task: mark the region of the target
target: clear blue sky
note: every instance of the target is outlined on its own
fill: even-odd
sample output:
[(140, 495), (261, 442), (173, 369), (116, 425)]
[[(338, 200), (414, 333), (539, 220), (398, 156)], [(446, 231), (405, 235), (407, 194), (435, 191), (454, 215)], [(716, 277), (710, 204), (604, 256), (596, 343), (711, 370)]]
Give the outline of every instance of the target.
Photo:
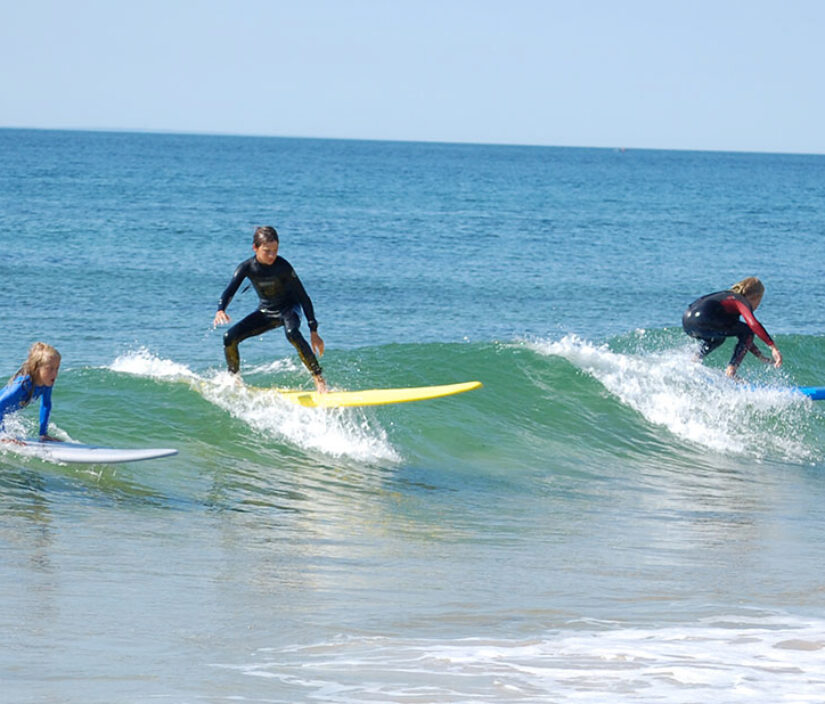
[(818, 0), (545, 0), (75, 0), (0, 0), (0, 127), (77, 128), (496, 143), (825, 153), (825, 2)]

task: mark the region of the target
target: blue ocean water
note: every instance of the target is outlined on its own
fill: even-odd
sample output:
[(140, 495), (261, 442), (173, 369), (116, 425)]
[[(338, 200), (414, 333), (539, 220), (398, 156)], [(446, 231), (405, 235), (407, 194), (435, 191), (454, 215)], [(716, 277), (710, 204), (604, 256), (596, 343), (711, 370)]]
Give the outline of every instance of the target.
[[(34, 339), (58, 346), (64, 361), (54, 393), (53, 433), (70, 440), (120, 446), (174, 446), (181, 452), (168, 460), (112, 466), (62, 466), (0, 453), (0, 685), (13, 702), (365, 702), (689, 702), (820, 701), (825, 693), (825, 603), (821, 564), (825, 555), (825, 408), (787, 391), (793, 385), (825, 385), (824, 261), (825, 156), (518, 147), (148, 134), (0, 130), (0, 276), (6, 321), (0, 368), (12, 375)], [(331, 386), (345, 389), (483, 380), (480, 391), (438, 401), (381, 408), (326, 411), (297, 408), (231, 384), (223, 373), (222, 332), (211, 325), (218, 298), (236, 265), (251, 254), (252, 231), (270, 223), (281, 233), (281, 254), (295, 266), (313, 300), (327, 351), (322, 361)], [(747, 359), (741, 371), (757, 388), (737, 386), (722, 375), (730, 344), (697, 366), (679, 321), (687, 303), (751, 274), (768, 287), (758, 315), (786, 357), (780, 371)], [(312, 386), (281, 330), (241, 345), (243, 378), (253, 385)], [(237, 321), (257, 304), (252, 290), (237, 295), (228, 312)], [(36, 409), (10, 420), (12, 432), (36, 432)]]

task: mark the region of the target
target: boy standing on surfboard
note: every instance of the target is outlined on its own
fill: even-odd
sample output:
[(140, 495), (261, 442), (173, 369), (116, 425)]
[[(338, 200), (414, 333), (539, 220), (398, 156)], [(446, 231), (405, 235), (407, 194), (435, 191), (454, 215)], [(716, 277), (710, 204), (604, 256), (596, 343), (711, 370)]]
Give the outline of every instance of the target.
[[(253, 238), (253, 249), (255, 255), (238, 266), (229, 284), (222, 294), (213, 322), (215, 326), (229, 323), (230, 319), (225, 311), (244, 279), (248, 278), (258, 294), (260, 300), (258, 309), (230, 328), (224, 336), (224, 349), (229, 373), (238, 374), (240, 366), (238, 346), (243, 340), (283, 326), (288, 340), (296, 349), (302, 361), (312, 375), (319, 393), (325, 393), (327, 389), (316, 355), (323, 356), (324, 342), (317, 332), (317, 324), (312, 303), (295, 271), (287, 261), (278, 255), (279, 239), (276, 230), (269, 225), (256, 228)], [(311, 348), (299, 330), (300, 318), (297, 311), (298, 305), (302, 308), (311, 332)]]

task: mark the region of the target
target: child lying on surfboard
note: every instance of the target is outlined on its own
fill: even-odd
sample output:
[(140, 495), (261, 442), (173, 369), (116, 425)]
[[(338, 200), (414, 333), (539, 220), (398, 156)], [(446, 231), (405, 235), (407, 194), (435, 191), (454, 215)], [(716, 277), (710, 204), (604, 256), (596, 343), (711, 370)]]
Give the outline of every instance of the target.
[[(41, 398), (40, 419), (40, 441), (60, 441), (48, 435), (49, 418), (52, 406), (51, 401), (51, 392), (58, 375), (61, 357), (55, 348), (42, 342), (35, 342), (30, 348), (27, 358), (20, 368), (11, 378), (5, 388), (0, 391), (0, 430), (2, 430), (5, 416), (23, 408), (36, 398)], [(5, 441), (16, 442), (7, 438)]]

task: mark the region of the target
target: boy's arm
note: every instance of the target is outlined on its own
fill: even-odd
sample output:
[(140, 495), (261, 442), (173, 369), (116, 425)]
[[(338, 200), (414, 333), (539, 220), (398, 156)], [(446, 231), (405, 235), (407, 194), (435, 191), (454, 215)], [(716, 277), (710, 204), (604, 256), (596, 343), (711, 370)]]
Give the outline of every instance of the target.
[(291, 287), (294, 294), (300, 304), (306, 318), (308, 326), (311, 332), (315, 333), (318, 327), (318, 323), (315, 317), (313, 305), (301, 281), (293, 269), (291, 283)]
[(247, 262), (242, 262), (236, 269), (231, 280), (219, 299), (218, 308), (213, 321), (214, 325), (229, 323), (230, 319), (225, 311), (246, 276), (247, 270)]

